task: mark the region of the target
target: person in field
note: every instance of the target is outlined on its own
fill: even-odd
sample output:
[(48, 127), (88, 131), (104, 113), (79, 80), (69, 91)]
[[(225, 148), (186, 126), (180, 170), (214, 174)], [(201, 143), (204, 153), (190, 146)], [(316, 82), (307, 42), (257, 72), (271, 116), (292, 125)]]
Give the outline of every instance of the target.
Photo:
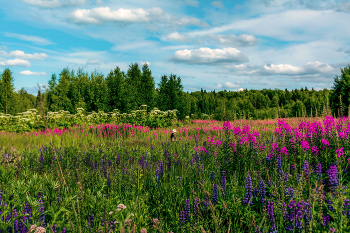
[(177, 131), (175, 130), (177, 129), (173, 129), (171, 132), (171, 136), (170, 137), (172, 142), (173, 142), (177, 141), (175, 135)]

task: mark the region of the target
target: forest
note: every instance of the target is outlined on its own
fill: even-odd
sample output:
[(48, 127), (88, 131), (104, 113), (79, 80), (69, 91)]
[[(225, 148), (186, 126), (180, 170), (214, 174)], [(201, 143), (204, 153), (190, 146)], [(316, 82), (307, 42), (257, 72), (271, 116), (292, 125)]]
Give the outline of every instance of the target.
[(65, 67), (59, 75), (53, 74), (46, 87), (40, 87), (36, 96), (30, 94), (23, 88), (16, 91), (13, 83), (14, 78), (10, 68), (5, 68), (0, 77), (0, 112), (13, 115), (35, 108), (42, 114), (63, 110), (68, 111), (73, 114), (77, 112), (77, 108), (82, 108), (87, 112), (99, 111), (110, 112), (116, 109), (124, 113), (139, 109), (141, 105), (147, 105), (147, 110), (151, 110), (155, 107), (163, 111), (177, 109), (179, 119), (183, 119), (187, 116), (193, 119), (205, 119), (209, 118), (218, 120), (251, 119), (268, 119), (307, 116), (321, 116), (330, 111), (336, 116), (348, 115), (349, 108), (350, 78), (350, 65), (341, 70), (341, 75), (334, 78), (334, 84), (331, 89), (317, 90), (305, 88), (290, 90), (271, 89), (234, 91), (208, 91), (204, 90), (191, 92), (185, 92), (180, 77), (175, 74), (161, 76), (160, 81), (157, 85), (147, 64), (141, 67), (136, 63), (131, 63), (126, 72), (117, 67), (111, 70), (107, 76), (95, 70), (90, 74), (82, 69), (75, 71)]

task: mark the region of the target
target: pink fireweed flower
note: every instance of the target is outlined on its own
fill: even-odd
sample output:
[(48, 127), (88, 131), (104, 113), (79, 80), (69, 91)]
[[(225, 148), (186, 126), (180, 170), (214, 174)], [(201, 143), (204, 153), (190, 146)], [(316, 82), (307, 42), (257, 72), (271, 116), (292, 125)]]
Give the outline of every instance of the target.
[(312, 146), (311, 149), (312, 154), (316, 155), (316, 157), (319, 153), (319, 150), (317, 146)]
[(323, 148), (329, 146), (330, 146), (329, 140), (327, 139), (322, 139), (321, 141), (323, 145)]
[(285, 155), (288, 156), (289, 154), (288, 153), (288, 149), (285, 147), (283, 147), (280, 151), (280, 153)]
[(236, 146), (235, 142), (232, 142), (231, 146), (234, 151), (236, 152)]
[(283, 133), (281, 128), (277, 128), (276, 130), (275, 128), (275, 134), (276, 138), (278, 136), (283, 136)]
[(200, 152), (207, 152), (207, 149), (205, 147), (201, 147)]
[(226, 130), (232, 129), (232, 127), (229, 121), (225, 122), (223, 124), (223, 129)]
[(222, 146), (221, 140), (220, 142), (219, 139), (216, 143), (217, 148), (218, 146)]
[(343, 147), (341, 147), (341, 148), (336, 150), (336, 154), (339, 159), (340, 157), (340, 156), (345, 154), (343, 150)]
[(303, 140), (301, 144), (301, 147), (302, 151), (305, 151), (309, 150), (310, 147), (308, 142), (304, 140)]
[(266, 148), (264, 144), (261, 144), (259, 145), (260, 151), (264, 151)]
[(277, 143), (273, 143), (271, 146), (271, 150), (274, 151), (278, 151), (279, 149), (278, 144)]

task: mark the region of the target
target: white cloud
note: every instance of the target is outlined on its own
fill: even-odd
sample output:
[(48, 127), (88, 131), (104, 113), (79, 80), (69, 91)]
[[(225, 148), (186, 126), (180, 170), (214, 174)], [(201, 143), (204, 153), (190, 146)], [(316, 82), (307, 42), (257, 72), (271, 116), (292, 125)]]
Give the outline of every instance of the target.
[(151, 63), (147, 61), (145, 62), (140, 61), (141, 66), (144, 66), (142, 65), (147, 64), (149, 67), (151, 64)]
[(101, 5), (105, 2), (102, 0), (96, 0), (96, 4), (99, 5)]
[(47, 54), (43, 53), (37, 54), (39, 53), (30, 54), (26, 54), (22, 51), (16, 50), (15, 51), (11, 51), (8, 53), (4, 51), (0, 51), (0, 56), (12, 58), (26, 59), (31, 60), (44, 60), (42, 59), (47, 58)]
[(237, 75), (256, 76), (282, 75), (293, 76), (308, 76), (323, 74), (331, 74), (336, 70), (328, 64), (316, 61), (314, 62), (307, 62), (307, 64), (302, 67), (298, 66), (294, 66), (289, 64), (276, 64), (278, 65), (271, 64), (267, 64), (262, 66), (258, 66), (253, 64), (243, 65), (245, 64), (236, 65), (232, 65), (224, 66), (233, 72)]
[(209, 25), (202, 22), (198, 19), (186, 16), (179, 19), (175, 17), (165, 13), (162, 9), (158, 7), (154, 7), (148, 10), (145, 10), (141, 8), (135, 9), (125, 9), (121, 8), (117, 10), (112, 10), (108, 7), (97, 7), (99, 8), (87, 9), (78, 9), (68, 15), (67, 17), (70, 22), (78, 24), (94, 24), (101, 25), (108, 22), (119, 23), (154, 23), (152, 22), (171, 24), (181, 26), (185, 26), (192, 25), (196, 26), (205, 27)]
[(30, 67), (30, 62), (26, 60), (19, 59), (16, 59), (12, 60), (8, 60), (1, 62), (0, 61), (0, 66), (21, 66)]
[(92, 61), (88, 61), (87, 64), (90, 65), (100, 65), (101, 63), (101, 61), (99, 60), (90, 60)]
[(199, 3), (198, 1), (194, 0), (185, 0), (185, 2), (186, 4), (194, 7), (198, 7)]
[(226, 85), (224, 86), (231, 89), (235, 88), (238, 88), (239, 86), (239, 85), (234, 84), (230, 82), (227, 82), (223, 85)]
[(86, 0), (70, 0), (62, 1), (62, 2), (58, 0), (21, 0), (31, 5), (36, 6), (47, 8), (53, 8), (65, 6), (75, 6), (84, 5), (86, 4)]
[(266, 72), (266, 73), (271, 74), (299, 74), (305, 71), (304, 70), (304, 69), (300, 67), (293, 66), (288, 64), (281, 64), (277, 65), (269, 64), (268, 65), (264, 65), (264, 67), (263, 67)]
[(218, 1), (215, 1), (211, 2), (211, 6), (212, 5), (215, 7), (220, 8), (224, 8), (224, 6), (222, 2)]
[(36, 36), (26, 35), (12, 33), (6, 32), (3, 34), (8, 37), (16, 38), (22, 40), (32, 42), (36, 44), (42, 45), (46, 45), (55, 44), (49, 40), (48, 39)]
[(257, 38), (251, 35), (243, 34), (238, 36), (234, 35), (217, 35), (211, 34), (209, 35), (205, 35), (204, 38), (206, 38), (212, 41), (223, 45), (230, 46), (255, 46), (257, 43)]
[(44, 72), (33, 72), (29, 70), (24, 70), (26, 71), (21, 71), (20, 74), (25, 75), (46, 75), (46, 73)]
[[(197, 36), (202, 36), (210, 34), (216, 34), (227, 31), (236, 30), (243, 30), (247, 33), (257, 36), (263, 36), (271, 38), (276, 38), (285, 41), (302, 41), (319, 40), (327, 38), (332, 39), (334, 35), (338, 35), (339, 30), (347, 27), (350, 16), (349, 14), (341, 13), (328, 10), (326, 11), (302, 10), (290, 10), (277, 13), (264, 14), (259, 17), (255, 17), (250, 19), (236, 20), (232, 23), (217, 27), (205, 30), (199, 30), (188, 33), (190, 37)], [(350, 30), (342, 30), (343, 33), (338, 38), (348, 38), (350, 35)]]
[(216, 89), (221, 89), (222, 88), (222, 84), (218, 84), (213, 88)]
[(211, 65), (225, 64), (232, 63), (240, 63), (245, 62), (249, 60), (245, 54), (235, 48), (230, 47), (221, 49), (211, 49), (206, 47), (202, 47), (202, 48), (190, 50), (187, 49), (176, 51), (174, 56), (169, 59), (176, 63), (198, 64), (198, 65), (202, 64)]
[(165, 39), (169, 41), (175, 41), (186, 42), (190, 42), (191, 40), (191, 38), (186, 34), (181, 34), (177, 32), (175, 32), (170, 34), (169, 34), (165, 36)]

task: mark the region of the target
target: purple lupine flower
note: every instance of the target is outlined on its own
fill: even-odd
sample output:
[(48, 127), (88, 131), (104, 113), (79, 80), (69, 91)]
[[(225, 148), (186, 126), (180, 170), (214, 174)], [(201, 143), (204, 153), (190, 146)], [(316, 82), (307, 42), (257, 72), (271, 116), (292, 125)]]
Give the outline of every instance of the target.
[(306, 176), (306, 177), (310, 177), (310, 173), (309, 164), (307, 160), (305, 160), (302, 166), (302, 170), (303, 170)]
[(329, 185), (332, 191), (333, 190), (338, 186), (338, 170), (336, 165), (331, 165), (329, 170), (327, 171), (326, 172), (328, 176), (329, 184)]
[(199, 220), (199, 201), (196, 197), (194, 200), (194, 210), (195, 222), (197, 223)]
[(311, 200), (307, 200), (307, 202), (304, 202), (304, 217), (305, 225), (309, 225), (310, 222), (312, 217), (311, 209), (312, 205), (308, 202)]
[(227, 197), (226, 194), (226, 173), (224, 170), (222, 173), (222, 187), (224, 192), (225, 198)]
[(109, 188), (111, 185), (111, 180), (109, 175), (107, 178), (107, 184)]
[(301, 229), (302, 229), (302, 222), (303, 214), (302, 207), (303, 209), (303, 204), (302, 202), (298, 202), (296, 206), (297, 208), (296, 214), (295, 223), (296, 228)]
[(15, 218), (14, 222), (14, 226), (15, 232), (18, 232), (19, 228), (19, 220), (15, 219), (16, 218), (18, 215), (18, 213), (16, 209), (13, 209), (13, 218), (14, 220)]
[(206, 209), (209, 205), (209, 197), (205, 196), (204, 200), (205, 198), (204, 206)]
[(267, 211), (268, 217), (271, 222), (272, 227), (271, 228), (271, 232), (273, 233), (277, 233), (277, 231), (275, 225), (275, 219), (273, 210), (273, 206), (274, 204), (272, 200), (269, 200), (268, 203)]
[(53, 225), (52, 230), (55, 232), (53, 233), (57, 233), (57, 225), (55, 225), (57, 224)]
[(329, 224), (331, 220), (330, 215), (326, 214), (327, 215), (323, 215), (323, 222), (324, 226), (328, 227)]
[(263, 205), (266, 203), (266, 197), (265, 188), (265, 184), (263, 179), (261, 179), (260, 182), (259, 187), (260, 199)]
[(299, 186), (299, 183), (303, 181), (302, 176), (301, 174), (297, 174), (296, 180), (297, 178), (297, 183)]
[(277, 155), (276, 159), (277, 167), (278, 171), (280, 175), (280, 177), (282, 177), (284, 172), (283, 173), (282, 166), (281, 155)]
[(214, 181), (215, 177), (215, 172), (213, 171), (211, 171), (210, 176), (211, 181)]
[(89, 228), (93, 228), (94, 226), (94, 215), (91, 209), (88, 215), (88, 224)]
[(180, 224), (180, 228), (182, 228), (186, 223), (185, 211), (180, 211), (180, 222), (181, 220)]
[(327, 201), (328, 207), (328, 209), (333, 212), (335, 212), (336, 211), (332, 205), (333, 203), (330, 199)]
[(218, 202), (218, 187), (216, 183), (215, 183), (213, 187), (213, 194), (212, 195), (213, 203), (215, 206)]
[(320, 163), (318, 163), (316, 167), (316, 169), (317, 179), (321, 179), (322, 177), (322, 164)]
[[(248, 204), (252, 196), (252, 182), (249, 170), (246, 177), (246, 194), (244, 198), (243, 199), (243, 204)], [(250, 204), (251, 206), (253, 203), (253, 201), (251, 201)]]
[(343, 204), (343, 209), (342, 213), (343, 215), (348, 217), (350, 220), (350, 204), (349, 199), (344, 199)]
[(181, 186), (181, 176), (179, 176), (178, 178), (178, 182), (177, 180), (179, 186)]
[(288, 205), (288, 215), (287, 213), (286, 217), (289, 221), (289, 223), (286, 227), (286, 230), (291, 231), (295, 230), (294, 229), (295, 215), (295, 200), (291, 200), (291, 201)]
[(40, 214), (39, 217), (39, 221), (41, 221), (44, 227), (46, 227), (45, 216), (45, 209), (42, 199), (40, 199), (39, 202), (39, 210)]
[(185, 202), (184, 210), (185, 214), (186, 222), (189, 222), (190, 220), (190, 206), (189, 199), (186, 199)]
[(284, 220), (287, 220), (288, 218), (286, 206), (287, 205), (283, 202), (282, 204), (281, 202), (281, 209)]
[(67, 228), (63, 228), (61, 232), (59, 233), (65, 233), (66, 229)]
[(161, 160), (159, 160), (159, 178), (162, 179), (163, 177), (163, 173), (164, 175), (163, 170), (163, 161)]
[(296, 169), (295, 166), (294, 162), (291, 166), (291, 169), (294, 170)]
[(259, 189), (255, 186), (253, 189), (253, 193), (252, 191), (253, 195), (254, 196), (258, 196), (259, 194)]

